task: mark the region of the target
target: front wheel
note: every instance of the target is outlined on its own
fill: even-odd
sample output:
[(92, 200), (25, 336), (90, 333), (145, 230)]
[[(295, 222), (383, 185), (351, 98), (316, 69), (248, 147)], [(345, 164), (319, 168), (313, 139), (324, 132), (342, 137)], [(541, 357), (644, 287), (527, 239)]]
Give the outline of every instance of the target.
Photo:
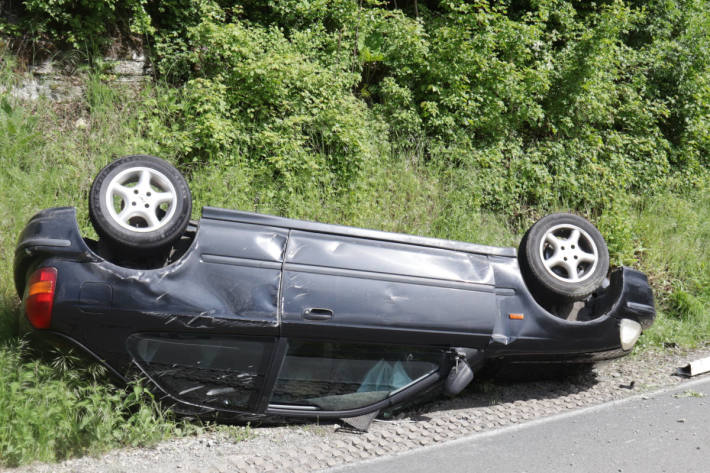
[(191, 196), (187, 183), (179, 171), (168, 162), (156, 157), (144, 155), (134, 155), (121, 158), (109, 164), (98, 173), (91, 187), (89, 199), (89, 212), (90, 218), (98, 234), (109, 242), (122, 248), (138, 252), (165, 248), (181, 236), (189, 222), (192, 207)]
[(521, 242), (519, 249), (519, 258), (521, 271), (526, 282), (537, 298), (545, 302), (560, 302), (584, 299), (601, 285), (608, 271), (609, 265), (609, 256), (607, 246), (601, 234), (590, 222), (576, 215), (564, 213), (558, 213), (543, 217), (530, 228)]

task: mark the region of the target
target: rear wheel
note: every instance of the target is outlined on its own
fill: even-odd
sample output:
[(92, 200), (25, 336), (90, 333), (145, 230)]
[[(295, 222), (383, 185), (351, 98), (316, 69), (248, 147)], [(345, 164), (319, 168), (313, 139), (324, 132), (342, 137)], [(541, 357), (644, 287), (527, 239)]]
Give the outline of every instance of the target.
[(89, 200), (89, 215), (98, 234), (112, 244), (138, 252), (168, 247), (172, 243), (181, 236), (189, 222), (191, 211), (191, 195), (184, 177), (168, 162), (156, 157), (144, 155), (134, 155), (122, 158), (111, 163), (100, 171), (92, 184)]
[(525, 235), (519, 247), (519, 256), (521, 271), (526, 282), (536, 297), (545, 303), (552, 303), (584, 299), (602, 284), (609, 268), (609, 258), (607, 246), (601, 234), (590, 222), (576, 215), (564, 213), (558, 213), (544, 217), (534, 224)]

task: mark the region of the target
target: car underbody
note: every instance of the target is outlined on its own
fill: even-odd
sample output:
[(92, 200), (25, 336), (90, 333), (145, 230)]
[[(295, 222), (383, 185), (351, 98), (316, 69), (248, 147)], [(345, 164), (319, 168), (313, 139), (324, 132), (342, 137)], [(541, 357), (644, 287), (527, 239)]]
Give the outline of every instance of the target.
[(614, 269), (605, 284), (581, 302), (540, 303), (523, 279), (515, 249), (396, 234), (208, 207), (168, 252), (125, 256), (126, 252), (103, 250), (101, 244), (81, 237), (72, 206), (44, 210), (31, 219), (20, 237), (15, 258), (15, 280), (18, 293), (27, 302), (33, 275), (44, 268), (56, 269), (50, 324), (38, 329), (28, 317), (21, 316), (23, 330), (70, 343), (100, 361), (123, 381), (137, 373), (149, 379), (157, 392), (174, 403), (176, 411), (244, 419), (279, 417), (347, 418), (371, 414), (410, 399), (438, 384), (451, 394), (461, 391), (479, 369), (492, 360), (586, 362), (628, 354), (642, 331), (652, 323), (655, 313), (651, 289), (644, 274), (627, 267)]

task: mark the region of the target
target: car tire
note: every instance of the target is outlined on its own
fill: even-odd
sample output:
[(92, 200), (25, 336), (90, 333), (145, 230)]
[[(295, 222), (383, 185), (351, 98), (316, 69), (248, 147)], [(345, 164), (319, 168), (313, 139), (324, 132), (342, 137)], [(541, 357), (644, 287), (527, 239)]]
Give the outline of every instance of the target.
[(168, 162), (157, 157), (145, 155), (134, 155), (121, 158), (109, 164), (100, 171), (94, 180), (89, 194), (89, 215), (92, 223), (98, 234), (110, 244), (138, 252), (150, 251), (168, 247), (181, 236), (189, 223), (192, 207), (192, 200), (190, 191), (186, 181), (180, 172)]
[(603, 282), (609, 268), (609, 257), (607, 245), (599, 231), (587, 220), (579, 216), (566, 213), (559, 213), (546, 216), (539, 220), (527, 231), (520, 244), (518, 256), (522, 275), (535, 298), (544, 305), (584, 299), (597, 289)]

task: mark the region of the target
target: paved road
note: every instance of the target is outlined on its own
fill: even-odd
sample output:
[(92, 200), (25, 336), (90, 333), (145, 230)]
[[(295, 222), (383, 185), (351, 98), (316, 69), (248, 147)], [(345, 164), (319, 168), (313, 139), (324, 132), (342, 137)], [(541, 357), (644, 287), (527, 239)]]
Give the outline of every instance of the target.
[(447, 473), (452, 472), (542, 472), (546, 473), (573, 472), (706, 473), (710, 472), (710, 377), (704, 377), (677, 387), (626, 399), (472, 436), (442, 445), (415, 450), (405, 454), (387, 457), (329, 470), (334, 473), (425, 472)]

